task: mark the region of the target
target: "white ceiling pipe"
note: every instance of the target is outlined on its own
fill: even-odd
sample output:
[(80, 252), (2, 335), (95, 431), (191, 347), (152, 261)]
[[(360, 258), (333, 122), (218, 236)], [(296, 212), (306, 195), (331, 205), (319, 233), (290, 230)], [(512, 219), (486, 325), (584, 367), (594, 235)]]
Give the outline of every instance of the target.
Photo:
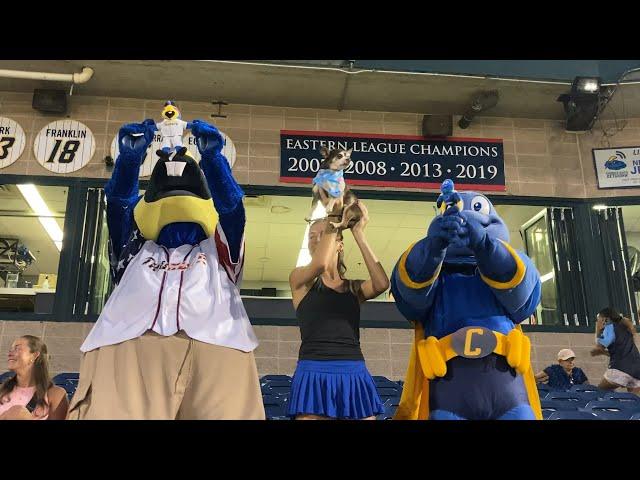
[(40, 72), (10, 70), (0, 69), (0, 77), (5, 78), (27, 79), (52, 81), (67, 82), (78, 84), (86, 83), (88, 81), (92, 78), (94, 71), (91, 67), (84, 67), (80, 73), (67, 74)]

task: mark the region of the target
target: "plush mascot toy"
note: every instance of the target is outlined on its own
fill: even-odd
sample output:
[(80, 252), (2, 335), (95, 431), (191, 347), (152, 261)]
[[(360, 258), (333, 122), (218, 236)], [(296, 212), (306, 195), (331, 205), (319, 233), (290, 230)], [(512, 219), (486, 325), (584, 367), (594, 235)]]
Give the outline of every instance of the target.
[(168, 153), (170, 153), (183, 146), (182, 141), (182, 137), (185, 129), (191, 129), (193, 124), (189, 122), (186, 122), (181, 119), (181, 113), (173, 101), (167, 101), (163, 109), (162, 114), (163, 119), (160, 123), (156, 124), (156, 129), (160, 131), (162, 142), (162, 150)]
[(265, 415), (253, 351), (258, 344), (238, 291), (243, 264), (245, 213), (242, 201), (243, 192), (233, 178), (226, 158), (222, 155), (223, 137), (216, 128), (196, 119), (191, 127), (202, 157), (199, 166), (182, 146), (173, 156), (161, 150), (144, 196), (139, 195), (139, 170), (155, 130), (153, 121), (126, 125), (119, 131), (120, 153), (111, 178), (105, 187), (113, 280), (117, 284), (94, 327), (81, 347), (83, 354), (78, 388), (70, 406), (70, 419), (264, 419)]
[(530, 259), (510, 246), (508, 230), (491, 203), (485, 196), (472, 192), (456, 192), (451, 181), (446, 180), (437, 203), (440, 212), (431, 223), (426, 237), (410, 246), (400, 258), (392, 274), (391, 288), (398, 308), (404, 316), (415, 324), (415, 337), (401, 400), (394, 419), (541, 419), (540, 405), (530, 360), (530, 340), (523, 334), (519, 324), (534, 312), (540, 300), (541, 284), (537, 270)]

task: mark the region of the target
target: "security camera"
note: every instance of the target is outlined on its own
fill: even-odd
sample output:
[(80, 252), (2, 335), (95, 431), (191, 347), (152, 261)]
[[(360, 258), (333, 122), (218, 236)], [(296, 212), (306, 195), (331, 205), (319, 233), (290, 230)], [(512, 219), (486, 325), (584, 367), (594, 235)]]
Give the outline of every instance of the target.
[(481, 112), (491, 109), (497, 105), (499, 98), (499, 92), (496, 90), (487, 91), (481, 92), (474, 97), (469, 108), (458, 122), (459, 127), (462, 129), (468, 128), (475, 116)]

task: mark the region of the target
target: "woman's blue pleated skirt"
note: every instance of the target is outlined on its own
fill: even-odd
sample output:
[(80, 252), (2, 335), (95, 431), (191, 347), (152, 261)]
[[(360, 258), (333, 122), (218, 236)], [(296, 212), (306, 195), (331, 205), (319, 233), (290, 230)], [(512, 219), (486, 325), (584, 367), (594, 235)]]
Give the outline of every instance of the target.
[(335, 361), (299, 360), (292, 382), (291, 392), (289, 400), (288, 415), (294, 417), (299, 414), (310, 414), (342, 419), (360, 419), (377, 415), (383, 413), (384, 409), (373, 380), (363, 361), (342, 360)]

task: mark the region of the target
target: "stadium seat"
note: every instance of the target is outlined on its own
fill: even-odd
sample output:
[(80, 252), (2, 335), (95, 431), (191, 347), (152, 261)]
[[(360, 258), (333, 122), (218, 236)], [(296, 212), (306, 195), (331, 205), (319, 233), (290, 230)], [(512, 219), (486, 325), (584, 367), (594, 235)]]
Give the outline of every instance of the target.
[(603, 400), (611, 400), (625, 402), (640, 402), (640, 397), (632, 393), (628, 392), (610, 392), (603, 395)]
[(268, 404), (270, 405), (265, 405), (265, 413), (267, 420), (288, 420), (290, 419), (287, 415), (285, 406), (279, 405), (274, 405)]
[(275, 386), (268, 384), (266, 385), (265, 386), (265, 390), (263, 390), (265, 393), (269, 393), (279, 395), (288, 395), (291, 391), (291, 386), (289, 385)]
[(383, 376), (373, 376), (374, 384), (378, 387), (383, 387), (396, 388), (398, 387), (398, 383), (391, 380)]
[(564, 399), (550, 400), (545, 399), (541, 401), (541, 407), (543, 410), (556, 411), (563, 411), (578, 410), (581, 405), (581, 402), (568, 400)]
[(384, 399), (383, 405), (394, 405), (397, 407), (400, 403), (400, 395), (398, 395), (394, 397), (388, 397)]
[(14, 372), (9, 371), (0, 375), (0, 383), (4, 382), (7, 379), (11, 376), (12, 376)]
[(54, 376), (52, 380), (54, 384), (63, 388), (66, 392), (69, 399), (72, 398), (78, 385), (79, 379), (79, 372), (65, 372)]
[(262, 383), (261, 384), (262, 387), (282, 387), (291, 388), (292, 383), (291, 381), (281, 380), (273, 380)]
[(276, 381), (283, 381), (291, 383), (292, 379), (292, 377), (287, 375), (265, 375), (260, 379), (260, 383), (262, 384), (271, 382)]
[(573, 385), (569, 390), (569, 391), (578, 392), (596, 392), (600, 393), (601, 391), (598, 387), (593, 385), (587, 384), (582, 384), (580, 385)]
[(619, 411), (595, 410), (592, 411), (599, 419), (604, 420), (629, 420), (634, 412), (625, 410)]
[(602, 399), (602, 392), (596, 391), (576, 391), (572, 393), (574, 393), (580, 396), (581, 399), (588, 403), (589, 401), (598, 400)]
[(584, 408), (585, 411), (592, 411), (597, 414), (599, 410), (600, 411), (627, 411), (633, 413), (640, 411), (640, 405), (636, 402), (629, 402), (614, 400), (593, 400), (587, 404)]
[(600, 419), (592, 412), (579, 411), (554, 411), (546, 420), (596, 420)]
[(547, 386), (543, 384), (537, 384), (537, 388), (539, 396), (541, 400), (546, 398), (549, 392), (551, 392), (551, 389)]
[(270, 405), (280, 405), (282, 404), (282, 400), (280, 396), (273, 394), (268, 394), (268, 393), (262, 395), (263, 403), (265, 406)]
[(61, 385), (64, 382), (68, 380), (73, 380), (78, 381), (79, 379), (79, 372), (62, 372), (64, 373), (60, 373), (52, 378), (53, 383), (57, 385)]
[(393, 420), (393, 417), (395, 413), (395, 410), (385, 410), (385, 412), (384, 413), (377, 416), (376, 419), (379, 420)]
[(264, 395), (265, 394), (270, 393), (268, 384), (265, 384), (260, 386), (262, 394)]
[(577, 392), (573, 392), (551, 391), (546, 396), (544, 400), (555, 400), (575, 402), (578, 408), (583, 407), (590, 401), (595, 399), (592, 393)]
[(399, 403), (399, 398), (393, 400), (389, 399), (388, 401), (384, 403), (384, 412), (375, 417), (378, 420), (392, 420)]
[(393, 420), (393, 415), (386, 412), (376, 416), (376, 420)]
[(630, 420), (640, 420), (640, 412), (636, 413), (634, 413), (630, 418)]
[(377, 387), (377, 391), (378, 393), (381, 397), (383, 396), (387, 397), (392, 396), (397, 396), (401, 394), (402, 393), (402, 389), (398, 386), (396, 384), (396, 387)]
[(78, 385), (78, 380), (74, 380), (70, 379), (65, 382), (61, 384), (58, 384), (58, 386), (62, 387), (66, 392), (69, 399), (71, 399), (75, 393), (76, 390)]

